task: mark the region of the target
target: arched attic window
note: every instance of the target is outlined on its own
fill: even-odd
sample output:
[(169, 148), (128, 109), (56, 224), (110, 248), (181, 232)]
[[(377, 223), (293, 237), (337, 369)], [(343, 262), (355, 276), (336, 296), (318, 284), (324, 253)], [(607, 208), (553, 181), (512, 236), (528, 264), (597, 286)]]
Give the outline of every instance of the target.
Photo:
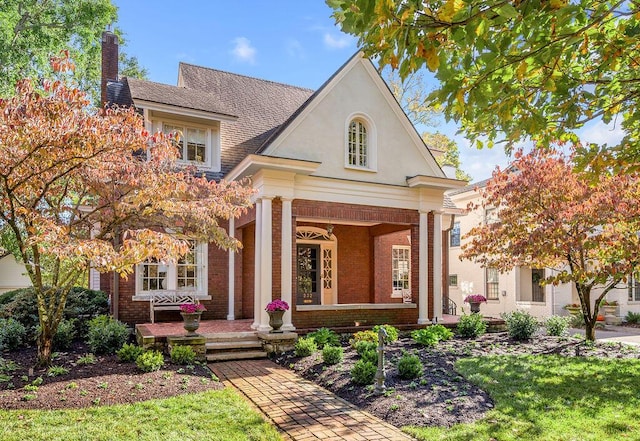
[(347, 121), (346, 133), (345, 166), (349, 168), (357, 168), (371, 171), (375, 171), (376, 167), (376, 138), (375, 127), (369, 118), (362, 114), (354, 114), (349, 117)]

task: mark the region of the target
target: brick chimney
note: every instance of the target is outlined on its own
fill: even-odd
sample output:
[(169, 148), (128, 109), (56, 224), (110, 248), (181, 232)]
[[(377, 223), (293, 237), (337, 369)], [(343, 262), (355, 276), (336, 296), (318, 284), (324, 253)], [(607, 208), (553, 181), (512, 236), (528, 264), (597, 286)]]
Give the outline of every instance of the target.
[(102, 55), (101, 78), (101, 105), (104, 106), (107, 102), (107, 83), (113, 81), (118, 81), (118, 37), (112, 32), (107, 30), (102, 33)]

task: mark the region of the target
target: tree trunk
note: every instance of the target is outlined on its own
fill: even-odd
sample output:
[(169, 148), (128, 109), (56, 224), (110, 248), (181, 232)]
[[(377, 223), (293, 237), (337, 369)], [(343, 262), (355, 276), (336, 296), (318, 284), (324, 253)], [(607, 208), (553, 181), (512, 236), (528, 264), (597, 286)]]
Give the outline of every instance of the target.
[(51, 362), (52, 350), (54, 333), (51, 332), (51, 326), (41, 326), (41, 332), (39, 336), (37, 341), (38, 351), (38, 356), (37, 365), (41, 367), (48, 366)]
[(585, 336), (586, 340), (591, 341), (595, 341), (595, 332), (596, 330), (595, 323), (588, 319), (586, 319), (585, 322)]

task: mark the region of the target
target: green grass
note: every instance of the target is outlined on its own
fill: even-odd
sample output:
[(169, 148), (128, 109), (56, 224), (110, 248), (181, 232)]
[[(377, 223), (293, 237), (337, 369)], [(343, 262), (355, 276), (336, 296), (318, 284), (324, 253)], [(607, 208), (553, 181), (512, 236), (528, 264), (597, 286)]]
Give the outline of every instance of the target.
[(135, 404), (87, 408), (83, 409), (48, 411), (0, 411), (0, 439), (4, 441), (41, 440), (63, 440), (67, 441), (86, 440), (97, 441), (101, 440), (182, 441), (221, 440), (281, 441), (281, 437), (275, 428), (264, 421), (260, 415), (233, 390), (226, 389), (221, 391), (210, 391), (197, 394), (190, 394), (159, 400), (152, 400)]
[(502, 441), (543, 440), (571, 441), (604, 440), (640, 440), (640, 360), (613, 360), (589, 358), (575, 358), (555, 356), (495, 356), (462, 359), (457, 362), (456, 369), (491, 395), (496, 406), (484, 419), (473, 424), (462, 424), (449, 428), (404, 428), (419, 440), (488, 440), (493, 439)]

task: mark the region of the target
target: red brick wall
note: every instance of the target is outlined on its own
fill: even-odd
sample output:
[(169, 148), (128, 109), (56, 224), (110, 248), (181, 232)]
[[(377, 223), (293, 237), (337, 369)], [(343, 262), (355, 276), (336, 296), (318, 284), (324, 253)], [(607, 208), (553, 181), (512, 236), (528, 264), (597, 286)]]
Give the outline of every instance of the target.
[(242, 290), (242, 311), (240, 315), (243, 318), (253, 318), (254, 314), (254, 292), (255, 274), (254, 270), (255, 258), (255, 224), (248, 224), (242, 231), (243, 242), (242, 267), (241, 275), (242, 279), (239, 285)]
[(302, 200), (293, 200), (292, 209), (293, 216), (300, 217), (316, 217), (326, 219), (333, 219), (374, 222), (397, 224), (419, 224), (419, 212), (412, 210), (400, 209), (360, 205)]
[(372, 310), (362, 309), (357, 310), (297, 311), (293, 316), (293, 323), (295, 327), (300, 329), (326, 327), (353, 326), (357, 320), (361, 325), (392, 324), (413, 324), (417, 323), (418, 317), (417, 307), (410, 309)]
[[(212, 300), (202, 302), (208, 310), (202, 314), (202, 319), (226, 319), (228, 312), (228, 290), (229, 288), (228, 277), (229, 252), (221, 248), (213, 242), (208, 245), (208, 293)], [(220, 221), (220, 226), (224, 228), (228, 231), (228, 221)]]
[(375, 257), (374, 268), (375, 279), (374, 292), (374, 299), (375, 303), (403, 303), (403, 298), (391, 298), (393, 288), (392, 283), (392, 249), (394, 245), (399, 245), (410, 246), (409, 238), (410, 234), (410, 230), (406, 230), (398, 232), (374, 237), (374, 253)]

